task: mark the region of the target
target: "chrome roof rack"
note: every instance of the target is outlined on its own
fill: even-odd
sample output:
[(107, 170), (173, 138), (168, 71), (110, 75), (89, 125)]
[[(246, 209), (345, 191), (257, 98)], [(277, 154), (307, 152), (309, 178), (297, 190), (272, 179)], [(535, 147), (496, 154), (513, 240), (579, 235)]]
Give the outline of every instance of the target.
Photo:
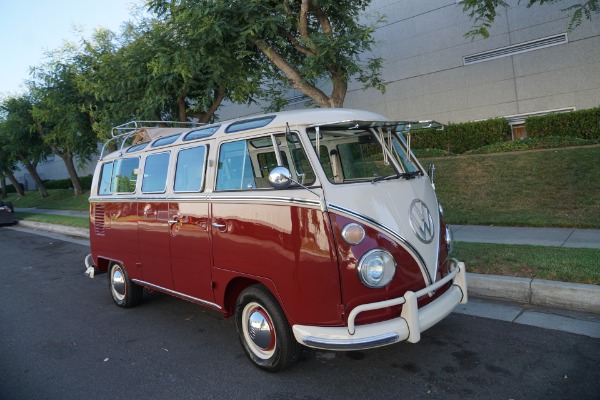
[(124, 147), (129, 139), (137, 135), (133, 144), (148, 142), (154, 139), (170, 135), (203, 125), (203, 123), (167, 121), (131, 121), (117, 126), (111, 129), (111, 139), (107, 140), (103, 146), (100, 156), (100, 160), (102, 160), (105, 152), (109, 145), (114, 142), (120, 154), (123, 154)]

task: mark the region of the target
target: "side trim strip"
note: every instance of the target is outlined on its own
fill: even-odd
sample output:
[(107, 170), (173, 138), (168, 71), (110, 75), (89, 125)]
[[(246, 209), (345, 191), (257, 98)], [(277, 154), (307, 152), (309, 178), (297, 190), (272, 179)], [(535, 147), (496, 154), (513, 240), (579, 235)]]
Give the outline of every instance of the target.
[(221, 310), (222, 307), (214, 303), (204, 300), (200, 299), (175, 291), (165, 288), (140, 280), (136, 279), (132, 279), (132, 281), (139, 285), (151, 288), (183, 299), (196, 303), (212, 307)]

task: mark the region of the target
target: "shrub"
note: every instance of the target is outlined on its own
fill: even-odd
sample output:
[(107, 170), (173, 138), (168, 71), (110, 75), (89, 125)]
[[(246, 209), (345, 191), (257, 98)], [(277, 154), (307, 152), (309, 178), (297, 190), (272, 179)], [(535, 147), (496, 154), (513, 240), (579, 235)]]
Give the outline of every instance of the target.
[(553, 114), (542, 116), (528, 117), (525, 122), (528, 137), (566, 136), (600, 140), (600, 108), (594, 108), (585, 110), (575, 111), (567, 113)]
[(507, 121), (502, 118), (497, 118), (483, 121), (450, 124), (443, 130), (427, 129), (413, 132), (412, 143), (413, 147), (419, 149), (435, 149), (444, 150), (452, 153), (461, 154), (467, 151), (477, 149), (484, 146), (499, 142), (506, 141), (510, 136), (510, 127)]
[[(73, 187), (71, 179), (61, 179), (59, 180), (47, 180), (43, 181), (46, 189), (70, 189)], [(90, 190), (91, 186), (92, 179), (92, 175), (87, 175), (89, 176), (79, 177), (81, 185), (83, 190)]]

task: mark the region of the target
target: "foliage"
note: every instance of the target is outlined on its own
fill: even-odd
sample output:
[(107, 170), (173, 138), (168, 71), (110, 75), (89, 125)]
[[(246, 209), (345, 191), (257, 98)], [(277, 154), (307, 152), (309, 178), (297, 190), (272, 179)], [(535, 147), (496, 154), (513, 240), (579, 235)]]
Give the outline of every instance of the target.
[[(290, 87), (312, 99), (320, 107), (343, 106), (349, 80), (353, 76), (366, 87), (374, 87), (383, 91), (384, 86), (380, 78), (381, 58), (363, 58), (375, 42), (372, 35), (377, 22), (366, 25), (361, 24), (361, 14), (369, 4), (371, 0), (318, 0), (291, 1), (287, 0), (148, 0), (149, 7), (163, 18), (178, 26), (190, 26), (186, 31), (192, 41), (202, 41), (207, 49), (226, 60), (253, 60), (261, 71), (265, 80), (273, 83), (275, 102), (278, 106), (284, 105), (283, 93)], [(324, 86), (331, 86), (331, 93), (326, 95)], [(213, 67), (220, 68), (220, 63), (214, 63)]]
[[(57, 180), (45, 180), (44, 183), (47, 189), (72, 189), (72, 183), (70, 179), (59, 179)], [(91, 188), (92, 179), (92, 175), (87, 175), (89, 176), (80, 177), (81, 185), (83, 190), (89, 191)]]
[(90, 161), (91, 157), (97, 150), (97, 138), (92, 129), (92, 120), (89, 110), (84, 106), (87, 100), (85, 94), (78, 91), (77, 80), (81, 70), (81, 66), (77, 61), (77, 48), (67, 43), (62, 48), (46, 54), (47, 62), (32, 71), (33, 80), (29, 84), (30, 92), (34, 101), (32, 114), (37, 132), (52, 152), (62, 158), (64, 162), (74, 187), (75, 194), (82, 194), (82, 189), (73, 162), (75, 156), (82, 165)]
[(501, 118), (497, 118), (483, 121), (450, 124), (442, 130), (434, 129), (426, 129), (413, 131), (412, 136), (412, 147), (416, 149), (437, 149), (459, 154), (498, 142), (507, 140), (510, 135), (510, 127), (505, 119)]
[(109, 31), (99, 29), (91, 40), (85, 42), (79, 60), (85, 67), (79, 81), (80, 89), (90, 94), (93, 100), (89, 105), (94, 121), (94, 129), (104, 140), (112, 127), (133, 120), (178, 120), (184, 122), (194, 118), (202, 122), (210, 121), (223, 101), (247, 102), (258, 89), (259, 79), (255, 69), (242, 60), (218, 57), (208, 48), (203, 40), (197, 40), (190, 24), (177, 24), (172, 20), (162, 20), (155, 18), (144, 18), (136, 24), (129, 23), (120, 37)]
[(542, 116), (530, 117), (526, 119), (526, 129), (529, 137), (565, 136), (582, 138), (600, 140), (600, 107), (591, 109), (576, 111), (567, 113), (553, 114)]
[(11, 97), (4, 99), (0, 105), (0, 111), (2, 115), (0, 118), (0, 145), (5, 149), (14, 157), (24, 160), (29, 160), (33, 163), (37, 163), (45, 159), (50, 152), (49, 148), (45, 146), (42, 140), (33, 130), (35, 125), (31, 113), (33, 106), (32, 102), (28, 95), (23, 95), (19, 97)]
[[(505, 8), (509, 6), (507, 2), (503, 0), (463, 0), (463, 11), (467, 13), (474, 23), (473, 28), (464, 35), (473, 38), (477, 36), (481, 36), (485, 38), (489, 37), (489, 29), (494, 21), (498, 14), (497, 10), (500, 8)], [(570, 30), (580, 25), (584, 17), (591, 22), (592, 14), (600, 12), (600, 8), (598, 0), (588, 0), (584, 2), (572, 5), (562, 10), (563, 11), (572, 13), (568, 28)], [(526, 0), (527, 8), (537, 5), (551, 4), (559, 2), (561, 0)]]

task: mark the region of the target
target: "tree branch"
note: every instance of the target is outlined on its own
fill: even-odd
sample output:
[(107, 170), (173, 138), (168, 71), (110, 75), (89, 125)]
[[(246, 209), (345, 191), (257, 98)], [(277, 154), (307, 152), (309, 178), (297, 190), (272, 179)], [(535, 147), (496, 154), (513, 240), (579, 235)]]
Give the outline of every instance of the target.
[(312, 57), (316, 56), (316, 52), (311, 49), (304, 46), (289, 32), (282, 28), (278, 29), (282, 35), (283, 35), (289, 40), (296, 50), (308, 56)]
[(290, 84), (293, 88), (298, 90), (309, 97), (315, 100), (320, 107), (330, 107), (329, 97), (320, 90), (302, 78), (301, 74), (291, 65), (275, 50), (264, 41), (257, 38), (253, 38), (252, 41), (267, 58), (281, 71), (290, 79)]

